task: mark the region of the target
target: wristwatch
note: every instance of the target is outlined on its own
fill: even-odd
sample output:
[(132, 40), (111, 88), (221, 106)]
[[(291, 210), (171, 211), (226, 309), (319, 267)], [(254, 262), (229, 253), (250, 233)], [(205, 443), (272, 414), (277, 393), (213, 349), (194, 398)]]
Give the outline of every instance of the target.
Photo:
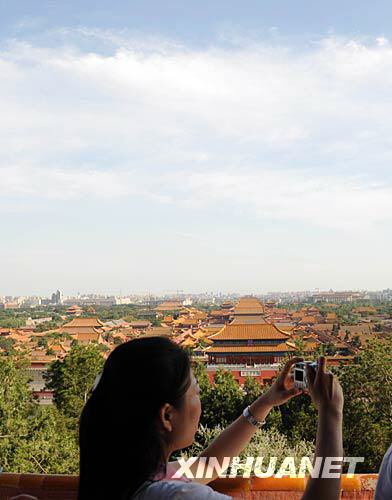
[(243, 411), (242, 415), (247, 419), (249, 423), (258, 428), (260, 428), (265, 424), (265, 420), (261, 421), (256, 420), (252, 414), (251, 414), (249, 405)]

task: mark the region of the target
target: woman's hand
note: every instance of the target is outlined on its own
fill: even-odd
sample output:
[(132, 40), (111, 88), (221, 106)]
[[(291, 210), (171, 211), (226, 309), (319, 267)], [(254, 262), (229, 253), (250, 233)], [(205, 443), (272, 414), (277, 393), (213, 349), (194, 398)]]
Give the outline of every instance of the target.
[(294, 357), (287, 361), (286, 363), (275, 381), (267, 392), (262, 395), (259, 399), (262, 403), (272, 407), (281, 405), (293, 397), (299, 395), (302, 391), (294, 386), (294, 380), (290, 369), (298, 362), (303, 361), (303, 357)]
[(338, 380), (332, 373), (326, 372), (326, 361), (325, 357), (320, 357), (318, 360), (318, 365), (317, 372), (311, 367), (306, 365), (308, 385), (308, 391), (313, 402), (319, 412), (330, 412), (338, 415), (342, 414), (344, 399), (342, 389)]

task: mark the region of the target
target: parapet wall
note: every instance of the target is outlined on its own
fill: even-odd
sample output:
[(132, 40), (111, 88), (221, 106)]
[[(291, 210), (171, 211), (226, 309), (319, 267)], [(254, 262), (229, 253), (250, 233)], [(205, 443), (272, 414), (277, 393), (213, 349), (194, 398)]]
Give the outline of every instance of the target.
[[(35, 496), (40, 500), (76, 500), (78, 480), (78, 476), (31, 474), (16, 474), (2, 473), (0, 477), (0, 500), (6, 500), (20, 493), (27, 493)], [(260, 500), (293, 500), (300, 499), (306, 485), (306, 479), (276, 478), (268, 478), (264, 479), (255, 477), (247, 478), (238, 477), (233, 479), (225, 478), (214, 480), (210, 485), (215, 490), (239, 499)], [(352, 478), (342, 477), (342, 499), (373, 500), (374, 492), (378, 474), (356, 474)]]

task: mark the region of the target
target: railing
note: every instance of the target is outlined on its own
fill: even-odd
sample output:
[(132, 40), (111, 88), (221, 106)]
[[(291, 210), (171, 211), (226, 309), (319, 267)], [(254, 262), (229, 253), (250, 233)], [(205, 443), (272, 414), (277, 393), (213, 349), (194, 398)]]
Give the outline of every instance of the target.
[[(255, 477), (247, 478), (238, 477), (233, 479), (227, 478), (220, 478), (209, 484), (215, 490), (238, 499), (267, 500), (293, 500), (300, 499), (306, 485), (306, 479), (279, 478), (259, 478)], [(35, 496), (40, 500), (76, 500), (78, 480), (78, 476), (27, 474), (16, 474), (2, 473), (0, 477), (0, 500), (8, 500), (13, 496), (23, 493)], [(372, 500), (377, 480), (377, 474), (357, 474), (350, 478), (343, 476), (342, 481), (342, 499), (363, 500)]]

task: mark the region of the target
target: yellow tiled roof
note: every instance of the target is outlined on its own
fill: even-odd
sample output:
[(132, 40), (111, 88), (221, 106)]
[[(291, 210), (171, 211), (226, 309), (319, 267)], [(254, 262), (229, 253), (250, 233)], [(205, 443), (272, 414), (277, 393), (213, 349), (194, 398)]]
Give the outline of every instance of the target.
[(222, 340), (241, 339), (245, 340), (250, 339), (280, 339), (285, 340), (289, 338), (289, 335), (279, 330), (275, 325), (266, 323), (264, 324), (243, 324), (239, 325), (231, 324), (227, 325), (218, 333), (211, 335), (210, 339), (217, 340)]
[(76, 327), (76, 328), (83, 327), (101, 327), (104, 325), (103, 324), (99, 319), (95, 317), (85, 318), (78, 317), (73, 319), (68, 323), (62, 326), (64, 327), (61, 328)]

